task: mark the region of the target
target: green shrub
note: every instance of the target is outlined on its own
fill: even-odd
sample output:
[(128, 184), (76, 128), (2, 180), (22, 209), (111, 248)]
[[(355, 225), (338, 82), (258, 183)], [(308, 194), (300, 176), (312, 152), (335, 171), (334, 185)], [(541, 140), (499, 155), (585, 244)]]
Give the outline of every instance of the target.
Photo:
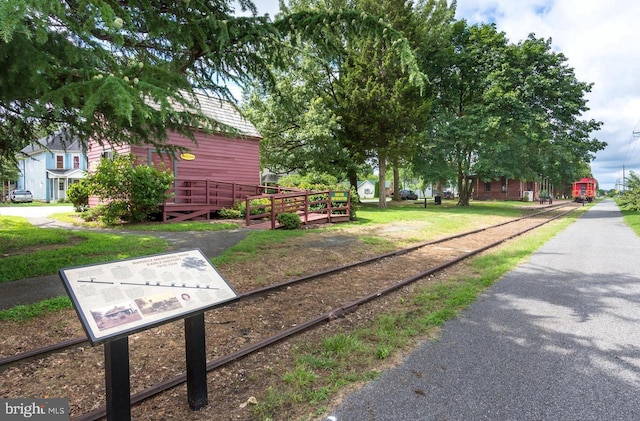
[[(255, 199), (250, 201), (250, 206), (261, 205), (269, 205), (263, 208), (261, 207), (256, 209), (252, 209), (251, 212), (252, 215), (256, 215), (264, 213), (269, 213), (271, 210), (271, 201), (268, 197), (263, 199)], [(240, 211), (241, 217), (246, 217), (246, 202), (243, 201), (236, 204), (237, 209)]]
[(294, 174), (281, 177), (278, 182), (279, 185), (285, 187), (295, 187), (307, 190), (315, 191), (332, 190), (339, 188), (339, 186), (337, 178), (331, 175), (324, 173), (319, 173), (311, 172), (304, 175)]
[(90, 191), (88, 179), (80, 179), (79, 182), (72, 184), (68, 187), (67, 194), (67, 198), (73, 205), (77, 212), (81, 212), (88, 207), (88, 203)]
[(360, 202), (359, 196), (356, 188), (352, 187), (351, 186), (349, 199), (350, 201), (350, 220), (355, 220), (357, 216), (357, 212)]
[(100, 204), (91, 208), (86, 209), (82, 211), (81, 216), (85, 221), (89, 222), (93, 222), (100, 221), (105, 213), (106, 209), (105, 205)]
[(96, 172), (88, 177), (89, 193), (107, 202), (102, 221), (110, 225), (116, 223), (120, 220), (128, 222), (144, 222), (150, 215), (159, 211), (161, 205), (170, 197), (168, 193), (174, 178), (170, 170), (146, 165), (137, 165), (135, 156), (131, 155), (116, 156), (113, 160), (102, 159)]
[(281, 213), (277, 215), (276, 220), (282, 225), (284, 229), (291, 230), (298, 229), (301, 225), (301, 220), (299, 215), (295, 213)]
[(235, 219), (243, 217), (242, 216), (242, 211), (238, 209), (235, 209), (225, 208), (218, 211), (219, 216), (223, 218)]

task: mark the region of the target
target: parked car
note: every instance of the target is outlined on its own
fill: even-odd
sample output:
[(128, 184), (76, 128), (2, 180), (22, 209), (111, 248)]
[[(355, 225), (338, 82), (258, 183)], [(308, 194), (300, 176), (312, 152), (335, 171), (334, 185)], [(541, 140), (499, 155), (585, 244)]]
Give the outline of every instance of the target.
[(9, 200), (12, 202), (31, 202), (33, 201), (33, 197), (32, 193), (28, 190), (14, 190), (10, 192), (9, 196)]
[(410, 190), (400, 190), (400, 194), (401, 200), (417, 200), (418, 198), (417, 194), (414, 191)]

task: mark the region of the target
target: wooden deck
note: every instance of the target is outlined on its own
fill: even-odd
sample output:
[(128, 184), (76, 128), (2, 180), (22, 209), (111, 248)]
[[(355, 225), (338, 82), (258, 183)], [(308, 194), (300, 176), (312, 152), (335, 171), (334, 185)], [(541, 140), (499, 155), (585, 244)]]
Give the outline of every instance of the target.
[(347, 191), (326, 191), (314, 192), (295, 189), (214, 181), (207, 179), (184, 178), (175, 180), (171, 193), (173, 198), (162, 205), (162, 217), (164, 222), (178, 222), (188, 220), (209, 220), (212, 214), (223, 209), (231, 209), (239, 203), (244, 203), (246, 211), (246, 223), (248, 227), (276, 229), (280, 227), (276, 217), (281, 213), (297, 213), (305, 225), (321, 223), (349, 221), (350, 217), (350, 203)]
[(265, 194), (248, 197), (246, 201), (246, 227), (267, 227), (275, 230), (281, 226), (277, 220), (278, 215), (284, 213), (295, 213), (299, 215), (303, 225), (350, 221), (350, 204), (348, 191), (297, 191), (272, 194)]

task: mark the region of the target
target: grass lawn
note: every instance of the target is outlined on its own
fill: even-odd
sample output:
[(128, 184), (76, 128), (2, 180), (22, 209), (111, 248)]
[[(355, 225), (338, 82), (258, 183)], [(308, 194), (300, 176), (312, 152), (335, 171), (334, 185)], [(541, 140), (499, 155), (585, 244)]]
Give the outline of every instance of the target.
[(40, 228), (34, 227), (23, 217), (0, 216), (0, 253), (3, 257), (0, 267), (0, 283), (13, 281), (42, 275), (55, 274), (60, 268), (115, 260), (162, 252), (167, 250), (167, 241), (152, 236), (103, 233), (87, 231), (73, 231), (62, 229)]

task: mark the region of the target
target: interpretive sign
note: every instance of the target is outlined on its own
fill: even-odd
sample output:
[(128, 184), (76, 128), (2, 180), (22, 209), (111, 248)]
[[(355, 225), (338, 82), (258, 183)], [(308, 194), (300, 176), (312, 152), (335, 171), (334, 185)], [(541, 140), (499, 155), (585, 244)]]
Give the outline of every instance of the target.
[(60, 269), (60, 275), (77, 311), (91, 343), (95, 344), (126, 335), (174, 320), (181, 319), (237, 297), (236, 293), (199, 249), (155, 255), (107, 263)]
[(331, 202), (348, 202), (349, 198), (349, 192), (347, 191), (337, 191), (339, 192), (332, 191), (330, 194), (330, 198)]

